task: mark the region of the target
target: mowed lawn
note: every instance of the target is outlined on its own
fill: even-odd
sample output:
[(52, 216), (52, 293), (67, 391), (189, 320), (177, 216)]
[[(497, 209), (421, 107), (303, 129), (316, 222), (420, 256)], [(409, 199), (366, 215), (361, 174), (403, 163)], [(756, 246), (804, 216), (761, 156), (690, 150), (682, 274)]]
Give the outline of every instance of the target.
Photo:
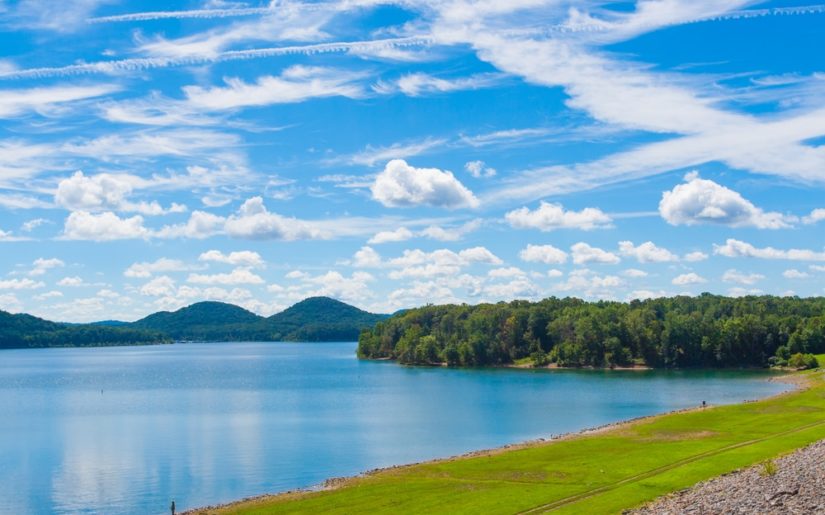
[(603, 432), (509, 450), (494, 451), (486, 455), (402, 467), (348, 480), (338, 489), (309, 493), (287, 494), (229, 506), (209, 513), (235, 514), (326, 513), (354, 514), (443, 513), (618, 513), (669, 492), (685, 488), (703, 480), (780, 455), (825, 437), (825, 382), (822, 371), (799, 375), (808, 379), (810, 387), (767, 400), (661, 416), (619, 426)]

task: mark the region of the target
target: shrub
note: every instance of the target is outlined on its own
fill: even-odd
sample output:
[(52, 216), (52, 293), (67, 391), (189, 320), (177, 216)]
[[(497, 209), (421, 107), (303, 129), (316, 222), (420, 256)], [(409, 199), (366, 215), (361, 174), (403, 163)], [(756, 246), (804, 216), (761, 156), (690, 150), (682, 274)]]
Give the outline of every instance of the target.
[(819, 364), (816, 358), (813, 354), (807, 354), (797, 353), (792, 355), (788, 361), (788, 366), (789, 366), (798, 370), (813, 369), (818, 368)]

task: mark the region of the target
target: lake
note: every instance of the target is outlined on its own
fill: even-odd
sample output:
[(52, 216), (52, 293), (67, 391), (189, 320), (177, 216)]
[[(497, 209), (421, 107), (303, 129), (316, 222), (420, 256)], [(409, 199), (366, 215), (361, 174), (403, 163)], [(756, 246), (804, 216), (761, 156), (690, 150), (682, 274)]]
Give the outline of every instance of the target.
[(789, 389), (787, 385), (765, 381), (766, 373), (734, 371), (550, 371), (546, 370), (411, 368), (388, 362), (362, 362), (355, 358), (356, 343), (224, 343), (111, 348), (0, 350), (0, 513), (167, 513), (172, 498), (182, 510), (259, 494), (315, 485), (330, 477), (351, 475), (373, 468), (454, 455), (696, 405), (731, 403), (768, 396)]

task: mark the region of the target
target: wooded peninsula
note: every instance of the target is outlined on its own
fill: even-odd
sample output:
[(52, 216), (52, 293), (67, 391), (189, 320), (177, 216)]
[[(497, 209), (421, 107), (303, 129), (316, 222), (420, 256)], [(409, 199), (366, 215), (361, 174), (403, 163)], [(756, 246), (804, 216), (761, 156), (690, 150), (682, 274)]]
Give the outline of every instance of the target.
[(825, 353), (825, 298), (754, 296), (735, 298), (704, 294), (696, 297), (683, 296), (645, 300), (635, 300), (628, 303), (607, 301), (588, 302), (575, 298), (550, 298), (537, 302), (519, 301), (474, 305), (431, 305), (402, 312), (361, 333), (358, 346), (359, 358), (392, 359), (404, 364), (464, 366), (494, 366), (518, 363), (539, 366), (554, 364), (564, 367), (613, 367), (644, 366), (660, 368), (789, 366), (795, 368), (812, 368), (818, 366), (814, 354)]

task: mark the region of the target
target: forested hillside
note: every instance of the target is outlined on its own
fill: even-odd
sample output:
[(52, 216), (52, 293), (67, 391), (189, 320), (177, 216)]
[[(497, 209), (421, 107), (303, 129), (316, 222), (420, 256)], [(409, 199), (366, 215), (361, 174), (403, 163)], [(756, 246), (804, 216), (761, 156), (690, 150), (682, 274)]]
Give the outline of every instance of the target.
[(0, 311), (0, 348), (125, 345), (136, 344), (163, 343), (175, 341), (354, 341), (362, 329), (370, 327), (388, 316), (369, 313), (339, 301), (324, 297), (315, 297), (307, 299), (269, 318), (262, 317), (235, 305), (217, 302), (201, 302), (170, 312), (159, 312), (133, 323), (111, 321), (88, 324), (67, 324), (51, 322), (25, 314), (14, 315)]
[(411, 364), (445, 363), (455, 366), (506, 365), (529, 356), (537, 364), (555, 363), (561, 366), (621, 366), (643, 364), (654, 367), (729, 367), (785, 364), (794, 354), (825, 353), (825, 298), (804, 299), (767, 296), (732, 298), (704, 294), (697, 297), (679, 297), (629, 302), (587, 302), (573, 298), (550, 298), (534, 303), (523, 301), (495, 304), (426, 306), (399, 314), (361, 333), (358, 351), (361, 358), (388, 358)]
[(11, 314), (0, 310), (0, 348), (20, 348), (76, 346), (127, 345), (162, 343), (171, 341), (168, 337), (156, 331), (124, 326), (114, 326), (87, 324), (83, 325), (74, 325), (51, 322), (26, 314)]

